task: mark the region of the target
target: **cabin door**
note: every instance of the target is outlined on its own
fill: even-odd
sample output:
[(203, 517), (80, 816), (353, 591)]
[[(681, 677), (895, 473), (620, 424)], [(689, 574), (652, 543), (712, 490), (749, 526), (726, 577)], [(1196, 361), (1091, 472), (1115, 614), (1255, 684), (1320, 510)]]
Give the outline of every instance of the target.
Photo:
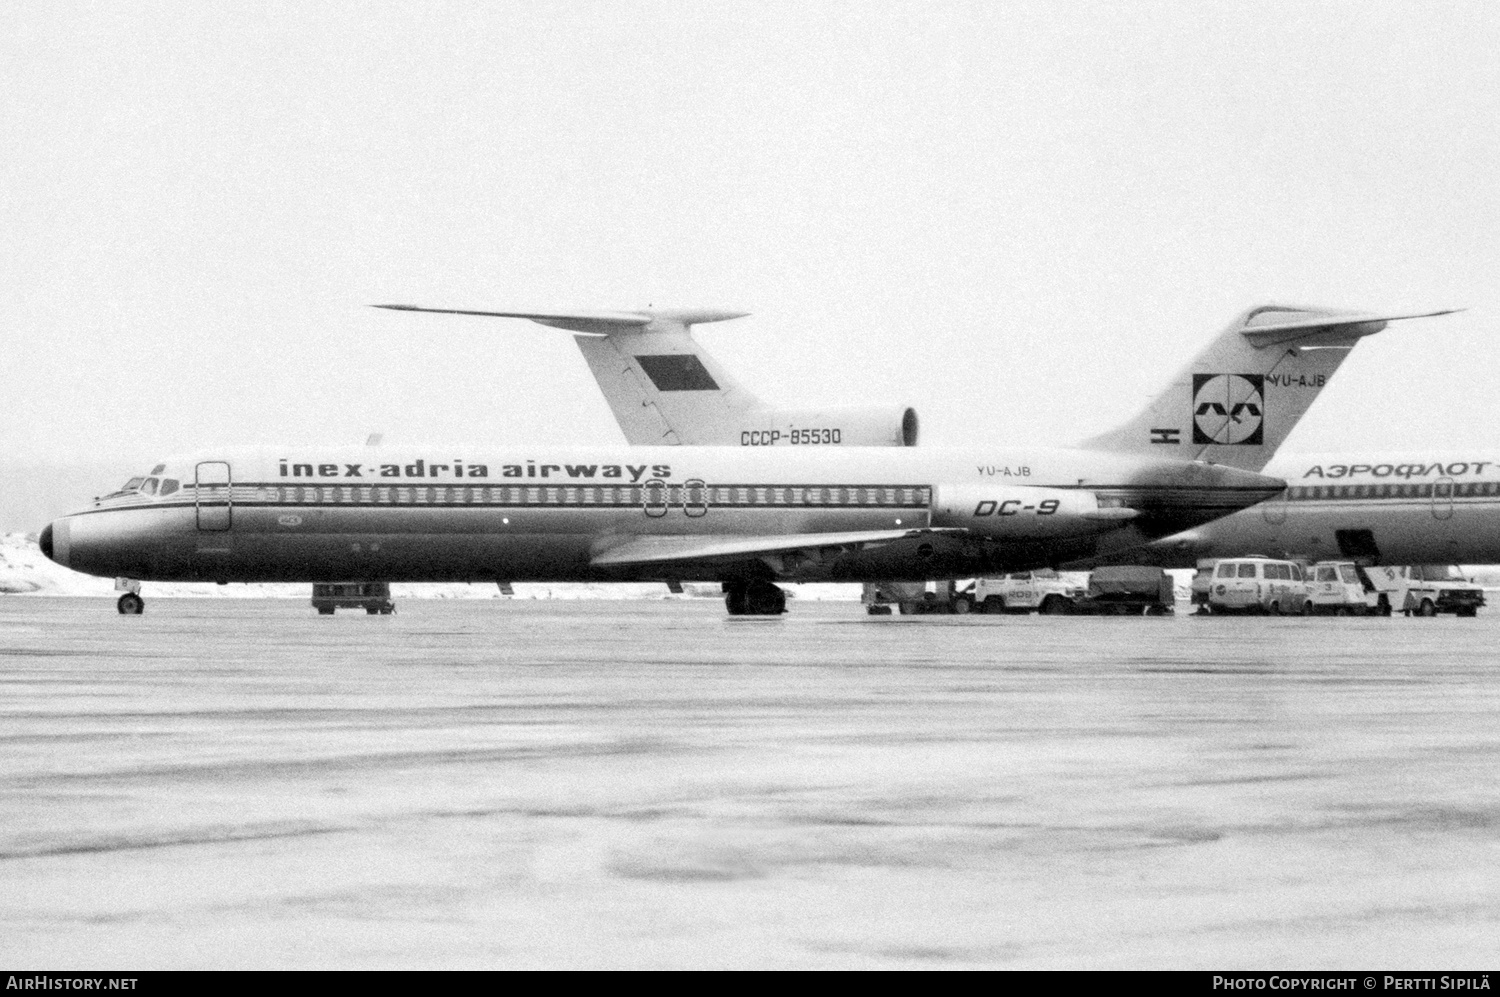
[(1284, 489), (1280, 494), (1261, 503), (1263, 517), (1268, 524), (1275, 525), (1280, 525), (1285, 522), (1287, 514), (1288, 490)]
[(232, 526), (231, 469), (226, 461), (205, 461), (196, 464), (196, 482), (195, 497), (197, 517), (197, 526), (200, 531), (228, 531)]
[(1449, 520), (1453, 514), (1454, 479), (1450, 477), (1439, 477), (1433, 486), (1432, 499), (1432, 513), (1437, 520)]

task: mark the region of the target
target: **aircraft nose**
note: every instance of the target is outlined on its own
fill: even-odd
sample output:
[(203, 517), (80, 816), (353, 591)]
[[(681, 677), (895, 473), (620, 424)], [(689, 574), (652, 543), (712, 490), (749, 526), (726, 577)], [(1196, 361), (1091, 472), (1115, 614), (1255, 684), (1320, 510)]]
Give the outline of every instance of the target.
[(44, 556), (50, 560), (53, 559), (53, 526), (49, 523), (42, 531), (39, 537), (39, 547)]

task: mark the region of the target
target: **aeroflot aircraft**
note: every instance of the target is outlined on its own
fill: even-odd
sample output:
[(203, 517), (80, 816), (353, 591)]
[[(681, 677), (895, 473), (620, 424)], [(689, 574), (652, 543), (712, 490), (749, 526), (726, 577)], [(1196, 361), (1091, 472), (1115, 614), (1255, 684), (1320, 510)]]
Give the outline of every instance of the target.
[(1272, 308), (1251, 313), (1209, 352), (1224, 364), (1208, 372), (1189, 367), (1143, 415), (1084, 449), (979, 451), (808, 446), (738, 448), (652, 447), (481, 455), (434, 449), (372, 457), (370, 449), (215, 453), (165, 462), (87, 509), (49, 525), (40, 537), (44, 553), (60, 564), (89, 573), (146, 580), (719, 580), (731, 614), (775, 614), (785, 609), (778, 581), (919, 579), (993, 573), (1105, 556), (1190, 529), (1280, 493), (1285, 482), (1227, 465), (1264, 463), (1259, 451), (1280, 441), (1356, 340), (1397, 317), (1313, 314)]
[(1472, 564), (1500, 563), (1500, 454), (1464, 452), (1456, 453), (1399, 453), (1278, 456), (1264, 471), (1289, 481), (1286, 492), (1256, 507), (1156, 542), (1129, 556), (1131, 562), (1190, 567), (1197, 558), (1239, 556), (1252, 551), (1274, 556), (1362, 559), (1385, 564), (1453, 563)]

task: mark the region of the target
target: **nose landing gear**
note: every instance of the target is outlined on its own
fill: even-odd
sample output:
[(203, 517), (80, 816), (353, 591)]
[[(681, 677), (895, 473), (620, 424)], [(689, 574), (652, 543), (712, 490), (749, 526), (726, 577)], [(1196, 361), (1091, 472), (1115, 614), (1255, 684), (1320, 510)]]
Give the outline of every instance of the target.
[(141, 615), (144, 609), (144, 601), (139, 594), (142, 584), (137, 580), (126, 577), (116, 577), (115, 582), (115, 590), (124, 593), (117, 599), (117, 611), (122, 615)]
[(785, 592), (773, 584), (763, 581), (754, 581), (749, 583), (737, 582), (725, 584), (725, 602), (729, 615), (779, 615), (785, 612)]

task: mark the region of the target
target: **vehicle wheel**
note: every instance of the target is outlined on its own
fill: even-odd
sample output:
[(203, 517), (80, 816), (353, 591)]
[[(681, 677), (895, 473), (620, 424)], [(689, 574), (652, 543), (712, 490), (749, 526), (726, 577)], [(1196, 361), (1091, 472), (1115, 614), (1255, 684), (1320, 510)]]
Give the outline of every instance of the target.
[(1003, 597), (996, 595), (991, 595), (986, 597), (982, 604), (982, 611), (986, 614), (998, 615), (1003, 614), (1005, 610), (1005, 606)]
[(1455, 615), (1460, 617), (1471, 618), (1477, 616), (1477, 607), (1465, 607), (1456, 611)]
[(955, 597), (952, 603), (952, 611), (956, 614), (961, 615), (965, 615), (971, 612), (973, 608), (973, 602), (972, 598), (966, 595), (960, 595)]
[(1279, 601), (1272, 601), (1266, 611), (1268, 615), (1278, 616), (1282, 615), (1281, 607)]
[(1417, 615), (1421, 617), (1434, 617), (1438, 614), (1436, 607), (1432, 600), (1424, 599), (1417, 610)]
[(333, 615), (335, 612), (335, 607), (327, 606), (317, 607), (317, 612), (321, 615)]
[(1071, 605), (1067, 600), (1059, 596), (1053, 595), (1045, 598), (1040, 607), (1039, 612), (1046, 615), (1064, 615), (1070, 611)]
[(889, 605), (876, 604), (867, 605), (867, 615), (891, 615), (892, 610)]
[(1314, 614), (1314, 608), (1313, 604), (1310, 600), (1305, 602), (1302, 607), (1302, 615), (1306, 616), (1310, 616)]
[(1382, 593), (1378, 598), (1376, 609), (1377, 615), (1388, 617), (1392, 615), (1392, 607), (1387, 596)]
[(142, 615), (144, 607), (144, 601), (138, 594), (127, 592), (117, 600), (117, 612), (123, 615)]

